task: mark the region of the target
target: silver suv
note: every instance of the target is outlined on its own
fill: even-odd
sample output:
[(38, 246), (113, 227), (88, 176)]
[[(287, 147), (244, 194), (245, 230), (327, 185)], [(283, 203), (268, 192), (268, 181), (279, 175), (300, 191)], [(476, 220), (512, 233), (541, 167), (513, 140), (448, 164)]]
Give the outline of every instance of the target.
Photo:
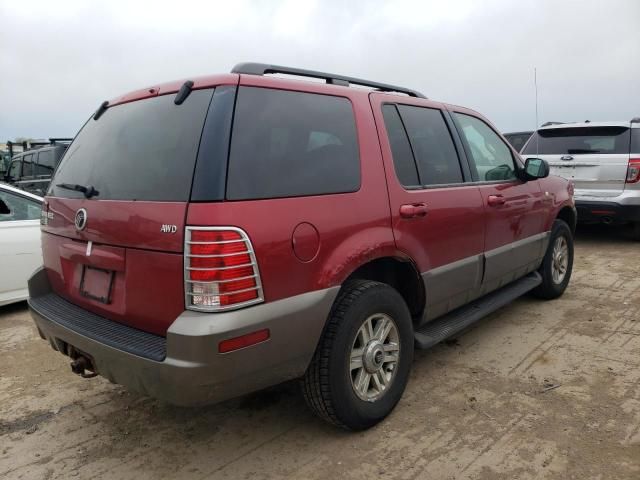
[(551, 168), (551, 173), (571, 180), (575, 186), (575, 200), (578, 211), (578, 220), (585, 223), (632, 224), (634, 237), (640, 241), (640, 117), (624, 122), (549, 123), (544, 125), (533, 134), (520, 152), (524, 158), (537, 157), (547, 160)]

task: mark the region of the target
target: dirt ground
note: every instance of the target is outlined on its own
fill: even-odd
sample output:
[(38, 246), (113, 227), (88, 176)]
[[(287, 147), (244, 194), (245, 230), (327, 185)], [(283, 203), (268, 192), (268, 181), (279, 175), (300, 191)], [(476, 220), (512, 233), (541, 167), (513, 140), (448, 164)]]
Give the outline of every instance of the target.
[(640, 479), (640, 244), (627, 240), (621, 232), (592, 228), (578, 233), (574, 276), (563, 298), (549, 303), (526, 297), (490, 316), (465, 333), (426, 352), (417, 352), (410, 383), (392, 416), (368, 432), (348, 433), (324, 424), (309, 413), (294, 382), (208, 408), (181, 409), (130, 393), (102, 378), (82, 379), (71, 373), (66, 359), (38, 337), (24, 304), (0, 308), (0, 479), (102, 478), (107, 479), (276, 479), (371, 479)]

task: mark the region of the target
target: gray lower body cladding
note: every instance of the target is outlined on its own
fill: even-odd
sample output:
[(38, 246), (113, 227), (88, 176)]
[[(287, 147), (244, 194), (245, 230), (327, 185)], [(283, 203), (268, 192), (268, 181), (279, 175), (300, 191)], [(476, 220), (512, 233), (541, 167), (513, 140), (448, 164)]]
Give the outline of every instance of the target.
[[(47, 302), (38, 301), (39, 297), (54, 295), (49, 289), (45, 269), (39, 269), (29, 281), (31, 314), (41, 335), (56, 349), (61, 345), (69, 345), (90, 356), (98, 373), (102, 376), (131, 390), (178, 405), (188, 406), (210, 404), (261, 389), (301, 376), (306, 369), (314, 352), (339, 287), (316, 291), (235, 311), (210, 314), (186, 311), (175, 320), (168, 330), (164, 344), (165, 356), (162, 360), (135, 349), (135, 341), (125, 335), (128, 345), (119, 345), (112, 336), (110, 341), (95, 338), (95, 329), (87, 324), (98, 320), (89, 317), (80, 329), (73, 323), (60, 321), (60, 308), (67, 302), (49, 297)], [(268, 328), (271, 336), (268, 341), (224, 354), (217, 353), (219, 341)], [(141, 341), (148, 335), (141, 332)], [(111, 332), (101, 332), (108, 337)]]
[(476, 255), (436, 268), (422, 274), (426, 292), (426, 306), (424, 318), (421, 324), (432, 320), (521, 278), (534, 271), (540, 266), (548, 245), (550, 232), (543, 232), (486, 252), (484, 254)]

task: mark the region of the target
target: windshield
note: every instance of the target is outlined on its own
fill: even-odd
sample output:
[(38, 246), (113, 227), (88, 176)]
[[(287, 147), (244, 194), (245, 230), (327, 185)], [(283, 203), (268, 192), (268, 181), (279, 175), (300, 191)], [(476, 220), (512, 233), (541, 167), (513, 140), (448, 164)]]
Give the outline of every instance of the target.
[(103, 200), (188, 201), (198, 146), (213, 89), (193, 91), (181, 105), (174, 105), (175, 95), (171, 94), (128, 103), (109, 108), (97, 120), (89, 119), (66, 152), (52, 181), (48, 195), (69, 198), (82, 198), (86, 196), (81, 189), (68, 188), (69, 184), (95, 190), (92, 198)]
[(574, 155), (579, 154), (614, 154), (629, 153), (630, 140), (629, 135), (629, 128), (623, 127), (571, 127), (569, 128), (557, 128), (541, 130), (533, 134), (521, 153), (524, 155), (547, 154), (561, 155), (566, 154)]

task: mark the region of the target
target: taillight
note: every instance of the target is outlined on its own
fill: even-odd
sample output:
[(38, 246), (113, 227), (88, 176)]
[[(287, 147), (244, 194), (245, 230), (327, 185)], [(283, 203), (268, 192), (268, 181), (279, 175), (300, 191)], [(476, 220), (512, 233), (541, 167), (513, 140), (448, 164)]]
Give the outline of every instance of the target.
[(238, 308), (263, 301), (263, 293), (257, 263), (250, 240), (245, 232), (235, 227), (186, 227), (185, 236), (185, 299), (187, 309), (212, 312)]
[(628, 168), (627, 172), (626, 183), (636, 183), (640, 181), (640, 158), (634, 158), (629, 160)]

